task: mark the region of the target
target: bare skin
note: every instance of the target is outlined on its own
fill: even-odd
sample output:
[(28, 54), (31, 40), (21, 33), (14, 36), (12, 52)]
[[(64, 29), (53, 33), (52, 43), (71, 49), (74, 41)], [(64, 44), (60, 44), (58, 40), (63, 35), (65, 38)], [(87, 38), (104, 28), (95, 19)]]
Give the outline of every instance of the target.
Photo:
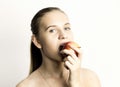
[[(70, 41), (74, 41), (73, 36), (68, 18), (65, 14), (59, 11), (54, 11), (47, 13), (42, 19), (41, 23), (40, 21), (41, 28), (39, 37), (39, 41), (33, 34), (32, 39), (33, 43), (39, 48), (42, 54), (43, 61), (41, 66), (34, 72), (30, 75), (24, 80), (17, 85), (17, 87), (100, 87), (100, 83), (98, 78), (96, 74), (92, 71), (87, 69), (83, 69), (81, 66), (81, 63), (82, 53), (80, 48), (78, 48), (70, 46), (71, 48), (71, 50), (67, 50), (65, 49), (61, 51), (59, 51), (59, 46), (63, 43)], [(70, 55), (63, 59), (59, 54), (60, 53), (64, 53)], [(77, 57), (74, 52), (75, 50), (78, 54), (78, 56)], [(53, 45), (54, 43), (54, 47)]]
[[(63, 78), (61, 75), (61, 77), (49, 76), (49, 74), (47, 78), (46, 76), (44, 77), (40, 74), (39, 70), (36, 70), (35, 72), (31, 74), (31, 75), (16, 86), (17, 87), (71, 87), (67, 85), (69, 84), (64, 80), (68, 77)], [(82, 84), (78, 87), (100, 87), (100, 82), (97, 76), (94, 72), (87, 69), (81, 69), (81, 75), (80, 79), (81, 79), (79, 83)], [(45, 80), (46, 79), (48, 80)]]

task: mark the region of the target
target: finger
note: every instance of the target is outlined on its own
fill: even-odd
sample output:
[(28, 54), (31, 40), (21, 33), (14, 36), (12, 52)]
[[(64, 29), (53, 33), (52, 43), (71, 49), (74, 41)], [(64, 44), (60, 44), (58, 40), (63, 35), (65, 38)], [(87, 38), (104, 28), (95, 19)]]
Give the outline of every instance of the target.
[(75, 51), (71, 49), (72, 50), (66, 50), (66, 49), (61, 52), (67, 55), (72, 57), (72, 59), (77, 60), (78, 58), (75, 53)]
[(63, 54), (70, 55), (74, 54), (74, 50), (70, 49), (72, 50), (63, 49), (65, 50), (63, 50), (59, 53)]
[(75, 64), (75, 60), (70, 56), (68, 56), (67, 59), (71, 64)]
[(69, 61), (65, 61), (65, 67), (68, 67), (66, 68), (71, 69), (72, 65)]
[(78, 58), (80, 58), (82, 54), (82, 50), (80, 46), (79, 48), (72, 46), (70, 46), (72, 50), (74, 50), (77, 54)]

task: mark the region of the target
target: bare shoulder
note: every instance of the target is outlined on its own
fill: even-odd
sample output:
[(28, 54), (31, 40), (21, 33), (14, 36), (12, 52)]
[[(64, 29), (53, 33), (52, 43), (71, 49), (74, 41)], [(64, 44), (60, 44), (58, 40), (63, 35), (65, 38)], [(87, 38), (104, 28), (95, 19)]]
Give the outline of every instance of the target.
[(16, 87), (30, 87), (29, 84), (30, 82), (27, 78), (23, 80), (16, 85)]
[(35, 79), (33, 78), (30, 77), (32, 76), (28, 76), (27, 78), (18, 83), (16, 87), (33, 87), (35, 84)]
[(82, 69), (82, 73), (86, 86), (87, 87), (101, 87), (99, 78), (97, 74), (93, 71), (85, 68)]
[(40, 75), (36, 72), (33, 72), (32, 74), (28, 76), (28, 77), (17, 84), (16, 87), (38, 87), (43, 84), (40, 83), (42, 83), (41, 76), (38, 76)]

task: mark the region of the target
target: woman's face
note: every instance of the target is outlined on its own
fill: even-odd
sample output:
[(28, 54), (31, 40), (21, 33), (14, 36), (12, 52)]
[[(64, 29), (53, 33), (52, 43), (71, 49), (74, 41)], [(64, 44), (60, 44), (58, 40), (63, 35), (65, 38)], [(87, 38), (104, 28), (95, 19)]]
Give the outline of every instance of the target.
[(61, 57), (59, 55), (59, 49), (60, 45), (64, 43), (69, 41), (73, 41), (73, 35), (72, 33), (70, 24), (67, 16), (63, 13), (59, 11), (52, 11), (44, 15), (42, 19), (41, 20), (40, 24), (39, 37), (39, 41), (41, 46), (41, 50), (45, 57), (52, 58), (52, 59), (61, 60)]

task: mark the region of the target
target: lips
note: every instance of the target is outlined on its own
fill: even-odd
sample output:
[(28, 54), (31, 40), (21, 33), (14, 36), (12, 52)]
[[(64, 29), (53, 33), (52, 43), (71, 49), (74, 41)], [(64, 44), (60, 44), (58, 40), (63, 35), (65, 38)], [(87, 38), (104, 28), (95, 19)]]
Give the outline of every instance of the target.
[[(59, 52), (63, 50), (64, 50), (65, 45), (67, 42), (63, 43), (59, 46)], [(67, 57), (68, 55), (69, 54), (61, 53), (60, 52), (60, 56), (63, 58)]]

